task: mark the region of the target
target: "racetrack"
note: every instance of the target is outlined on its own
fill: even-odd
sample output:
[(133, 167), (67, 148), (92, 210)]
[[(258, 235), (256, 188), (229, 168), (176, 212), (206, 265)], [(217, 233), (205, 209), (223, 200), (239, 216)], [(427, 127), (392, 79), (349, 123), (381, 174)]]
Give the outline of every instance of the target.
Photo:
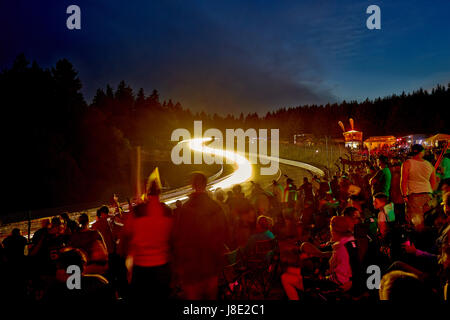
[[(203, 138), (201, 139), (192, 139), (179, 142), (182, 143), (187, 143), (190, 149), (195, 152), (201, 152), (205, 154), (222, 156), (227, 159), (232, 160), (236, 169), (232, 174), (215, 179), (208, 184), (208, 189), (211, 191), (221, 188), (225, 190), (236, 184), (240, 184), (244, 193), (247, 195), (251, 192), (251, 185), (250, 181), (257, 183), (264, 189), (269, 188), (273, 180), (280, 180), (285, 174), (293, 179), (299, 186), (305, 176), (309, 177), (313, 174), (322, 175), (324, 171), (305, 163), (291, 160), (268, 157), (273, 161), (279, 161), (279, 171), (274, 175), (260, 175), (259, 165), (252, 165), (246, 156), (232, 151), (211, 148), (204, 145), (211, 138)], [(178, 200), (185, 201), (193, 190), (188, 186), (178, 189), (166, 192), (161, 195), (161, 200), (167, 204), (172, 205)], [(28, 236), (28, 221), (22, 221), (1, 226), (0, 229), (0, 241), (10, 234), (13, 228), (19, 228), (24, 236)], [(68, 213), (71, 219), (77, 219), (81, 213), (87, 213), (91, 222), (95, 221), (97, 208), (92, 208), (77, 212)], [(40, 223), (43, 218), (31, 220), (30, 237), (40, 228)], [(123, 208), (128, 211), (128, 203), (122, 203)]]

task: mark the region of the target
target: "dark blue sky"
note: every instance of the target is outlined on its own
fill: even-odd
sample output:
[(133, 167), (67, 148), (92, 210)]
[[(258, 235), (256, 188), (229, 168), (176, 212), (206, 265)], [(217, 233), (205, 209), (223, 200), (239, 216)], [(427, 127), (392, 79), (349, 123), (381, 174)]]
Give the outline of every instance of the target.
[[(209, 112), (264, 112), (280, 107), (378, 97), (450, 82), (450, 0), (420, 1), (356, 1), (342, 0), (336, 1), (314, 0), (306, 1), (246, 0), (122, 1), (104, 0), (80, 1), (76, 0), (22, 1), (0, 1), (0, 27), (2, 31), (0, 57), (0, 67), (8, 67), (18, 53), (24, 52), (30, 61), (34, 59), (44, 67), (52, 66), (58, 59), (66, 57), (74, 64), (84, 85), (83, 92), (89, 103), (96, 89), (110, 83), (114, 88), (122, 78), (135, 89), (142, 87), (149, 93), (155, 88), (159, 90), (163, 99), (171, 98), (195, 110), (203, 109)], [(74, 3), (81, 7), (81, 30), (70, 31), (66, 27), (66, 7)], [(381, 7), (381, 30), (367, 30), (366, 25), (366, 7), (375, 3)]]

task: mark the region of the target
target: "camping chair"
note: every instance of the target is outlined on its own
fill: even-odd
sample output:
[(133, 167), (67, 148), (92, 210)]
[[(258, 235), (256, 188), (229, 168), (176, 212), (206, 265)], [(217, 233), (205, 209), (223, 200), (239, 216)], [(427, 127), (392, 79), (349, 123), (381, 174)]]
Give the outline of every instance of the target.
[(243, 257), (241, 252), (239, 248), (235, 249), (235, 250), (225, 253), (223, 257), (223, 267), (221, 276), (219, 284), (221, 294), (224, 299), (228, 299), (235, 300), (241, 299), (245, 296), (246, 292), (245, 281), (244, 277), (246, 273), (246, 267), (244, 266)]
[(276, 239), (267, 240), (257, 241), (255, 244), (255, 250), (246, 260), (246, 266), (248, 271), (246, 275), (245, 274), (248, 292), (248, 296), (249, 300), (253, 296), (261, 296), (265, 299), (268, 295), (274, 278), (278, 270), (280, 258), (278, 243)]
[(317, 288), (311, 288), (306, 290), (306, 294), (313, 297), (316, 297), (320, 300), (328, 301), (331, 300), (335, 301), (350, 300), (360, 300), (365, 298), (368, 296), (364, 280), (366, 276), (364, 268), (365, 254), (368, 252), (361, 252), (360, 248), (357, 245), (356, 240), (346, 242), (345, 247), (349, 255), (351, 270), (352, 268), (352, 275), (351, 282), (347, 286), (332, 290), (321, 291)]

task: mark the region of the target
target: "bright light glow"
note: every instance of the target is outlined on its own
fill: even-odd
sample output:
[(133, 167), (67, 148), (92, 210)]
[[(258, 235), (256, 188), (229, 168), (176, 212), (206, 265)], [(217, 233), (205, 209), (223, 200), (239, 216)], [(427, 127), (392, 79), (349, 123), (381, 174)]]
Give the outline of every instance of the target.
[[(213, 191), (219, 188), (225, 189), (244, 182), (248, 180), (252, 177), (252, 166), (249, 160), (240, 154), (228, 150), (216, 149), (204, 146), (205, 141), (206, 142), (212, 141), (212, 138), (196, 138), (178, 142), (181, 143), (188, 143), (189, 148), (194, 151), (212, 155), (233, 161), (237, 165), (237, 169), (229, 176), (223, 180), (220, 181), (209, 186), (209, 190)], [(178, 200), (182, 201), (188, 199), (188, 196), (185, 195), (173, 198), (164, 202), (167, 204), (172, 204)]]
[(204, 143), (212, 140), (212, 138), (199, 138), (187, 140), (189, 146), (193, 151), (200, 152), (207, 154), (215, 155), (215, 156), (230, 160), (236, 163), (238, 167), (229, 177), (219, 182), (212, 185), (209, 189), (212, 191), (218, 188), (222, 188), (223, 189), (231, 187), (236, 184), (242, 183), (248, 180), (252, 177), (252, 166), (249, 160), (243, 156), (235, 152), (227, 150), (220, 149), (216, 149), (204, 146)]

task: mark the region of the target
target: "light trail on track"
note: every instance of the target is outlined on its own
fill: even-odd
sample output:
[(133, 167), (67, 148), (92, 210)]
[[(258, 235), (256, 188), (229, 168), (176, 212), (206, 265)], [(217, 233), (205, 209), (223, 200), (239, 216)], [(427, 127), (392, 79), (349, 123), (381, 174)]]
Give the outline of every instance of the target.
[[(204, 145), (205, 143), (214, 140), (211, 138), (194, 138), (196, 139), (183, 140), (178, 144), (187, 143), (190, 149), (193, 151), (225, 158), (233, 162), (237, 165), (237, 169), (229, 176), (223, 179), (220, 179), (208, 186), (208, 191), (213, 191), (219, 188), (224, 189), (230, 188), (234, 185), (243, 183), (250, 180), (253, 175), (252, 165), (246, 157), (236, 152), (227, 150), (211, 148)], [(263, 155), (250, 154), (267, 160), (278, 162), (278, 166), (282, 164), (299, 168), (312, 172), (322, 177), (324, 174), (323, 170), (309, 164), (302, 162)], [(169, 195), (169, 199), (163, 201), (168, 205), (180, 200), (181, 201), (188, 199), (188, 191), (184, 194), (173, 197)]]
[[(227, 159), (233, 162), (238, 168), (230, 175), (224, 179), (212, 183), (208, 188), (209, 191), (213, 191), (219, 188), (224, 189), (230, 188), (234, 185), (243, 183), (251, 179), (253, 172), (252, 164), (250, 162), (246, 157), (236, 152), (208, 147), (203, 144), (212, 141), (212, 138), (194, 138), (196, 139), (183, 140), (178, 144), (187, 143), (192, 151), (215, 156)], [(189, 195), (181, 195), (165, 201), (164, 202), (169, 205), (179, 200), (182, 201), (187, 199)]]

